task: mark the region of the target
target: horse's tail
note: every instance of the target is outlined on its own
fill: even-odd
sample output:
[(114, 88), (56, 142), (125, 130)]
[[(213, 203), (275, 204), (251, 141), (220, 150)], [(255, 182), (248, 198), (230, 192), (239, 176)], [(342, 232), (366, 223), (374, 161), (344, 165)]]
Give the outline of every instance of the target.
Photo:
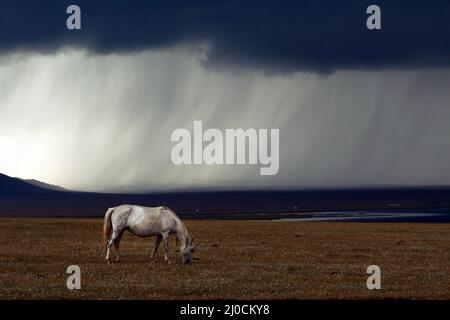
[(103, 231), (103, 246), (104, 250), (106, 250), (107, 244), (112, 231), (112, 229), (111, 216), (115, 209), (116, 208), (109, 208), (106, 213), (104, 218)]

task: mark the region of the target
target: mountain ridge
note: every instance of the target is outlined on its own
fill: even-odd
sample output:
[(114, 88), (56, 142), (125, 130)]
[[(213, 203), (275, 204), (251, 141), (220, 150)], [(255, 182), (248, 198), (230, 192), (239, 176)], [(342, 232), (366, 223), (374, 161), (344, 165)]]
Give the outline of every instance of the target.
[(47, 183), (34, 179), (20, 179), (26, 182), (35, 186), (50, 190), (59, 191), (71, 191), (57, 185)]
[(313, 190), (275, 190), (257, 191), (253, 190), (241, 191), (208, 191), (164, 192), (141, 194), (125, 194), (83, 192), (67, 190), (41, 182), (29, 181), (0, 174), (0, 217), (24, 217), (28, 216), (47, 217), (102, 217), (107, 209), (124, 203), (148, 206), (167, 206), (173, 209), (182, 216), (213, 219), (217, 218), (250, 219), (268, 219), (268, 216), (289, 217), (308, 212), (314, 212), (360, 210), (382, 210), (399, 211), (407, 209), (430, 208), (450, 208), (450, 188), (401, 188), (379, 189)]

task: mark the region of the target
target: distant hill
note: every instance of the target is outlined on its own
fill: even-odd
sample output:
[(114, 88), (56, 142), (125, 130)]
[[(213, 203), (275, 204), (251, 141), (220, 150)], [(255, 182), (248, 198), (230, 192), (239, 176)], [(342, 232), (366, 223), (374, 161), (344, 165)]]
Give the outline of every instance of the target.
[(34, 180), (25, 180), (0, 174), (0, 217), (18, 217), (25, 216), (48, 217), (102, 217), (107, 209), (122, 204), (132, 204), (148, 206), (168, 206), (184, 217), (232, 219), (265, 219), (269, 217), (290, 217), (295, 216), (299, 213), (325, 211), (369, 210), (384, 210), (397, 211), (424, 208), (450, 208), (450, 188), (397, 188), (355, 189), (250, 191), (178, 192), (167, 192), (143, 194), (119, 194), (75, 192)]
[(38, 187), (50, 190), (61, 191), (68, 191), (68, 190), (59, 186), (45, 183), (34, 179), (23, 179), (23, 181)]
[(25, 196), (39, 195), (43, 195), (47, 193), (52, 190), (34, 184), (22, 179), (10, 177), (6, 175), (0, 174), (0, 199), (9, 199), (22, 198)]

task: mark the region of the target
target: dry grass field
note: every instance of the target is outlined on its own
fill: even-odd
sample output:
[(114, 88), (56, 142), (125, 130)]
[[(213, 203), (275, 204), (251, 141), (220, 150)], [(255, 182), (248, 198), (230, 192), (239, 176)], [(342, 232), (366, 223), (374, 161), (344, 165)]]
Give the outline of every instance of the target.
[[(255, 221), (186, 221), (187, 226), (196, 242), (195, 262), (191, 265), (183, 265), (174, 250), (175, 240), (171, 240), (171, 265), (164, 264), (161, 248), (155, 262), (149, 262), (149, 254), (154, 239), (141, 239), (126, 233), (121, 244), (122, 261), (116, 264), (106, 265), (100, 248), (102, 220), (74, 219), (0, 219), (0, 299), (290, 299), (364, 299), (369, 298), (450, 299), (450, 225), (412, 224), (293, 222)], [(377, 263), (382, 269), (382, 289), (369, 291), (366, 287), (366, 267)], [(73, 264), (81, 266), (82, 289), (70, 291), (66, 286), (66, 267)]]

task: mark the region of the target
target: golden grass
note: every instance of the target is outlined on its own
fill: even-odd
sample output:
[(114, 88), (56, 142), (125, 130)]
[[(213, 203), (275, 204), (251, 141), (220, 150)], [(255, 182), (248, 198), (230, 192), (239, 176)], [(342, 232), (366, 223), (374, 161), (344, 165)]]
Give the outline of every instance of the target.
[[(174, 252), (174, 239), (170, 240), (172, 265), (164, 265), (161, 247), (155, 262), (149, 262), (149, 254), (154, 241), (135, 237), (127, 233), (121, 243), (122, 261), (117, 264), (105, 265), (100, 245), (102, 220), (72, 219), (0, 219), (0, 299), (256, 299), (403, 298), (450, 299), (450, 225), (413, 224), (343, 223), (246, 221), (186, 221), (187, 226), (196, 242), (195, 262), (191, 265), (182, 265), (178, 254)], [(366, 287), (366, 267), (372, 264), (378, 264), (382, 270), (382, 289), (369, 291)], [(82, 274), (82, 289), (70, 291), (66, 286), (66, 267), (73, 264), (80, 265)]]

